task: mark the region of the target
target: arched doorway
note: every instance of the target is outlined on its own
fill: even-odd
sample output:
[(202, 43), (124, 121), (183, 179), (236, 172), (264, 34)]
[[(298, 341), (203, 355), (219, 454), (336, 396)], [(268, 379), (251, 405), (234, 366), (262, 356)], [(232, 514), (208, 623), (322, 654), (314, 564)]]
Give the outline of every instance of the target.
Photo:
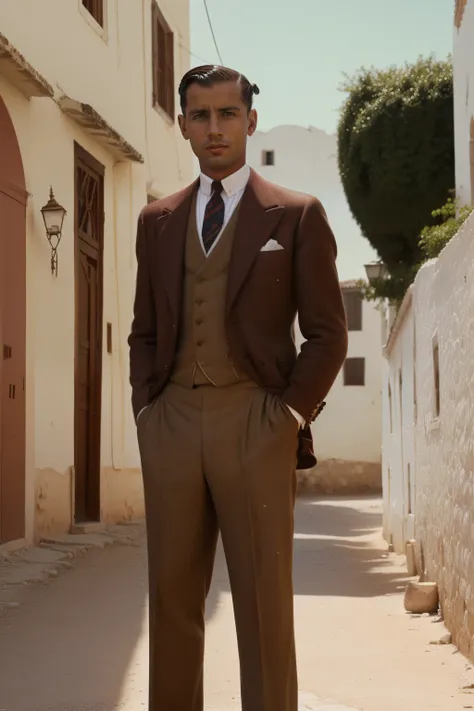
[(0, 96), (0, 326), (0, 544), (25, 536), (25, 381), (26, 359), (26, 209), (27, 195), (22, 160), (14, 127), (4, 102)]

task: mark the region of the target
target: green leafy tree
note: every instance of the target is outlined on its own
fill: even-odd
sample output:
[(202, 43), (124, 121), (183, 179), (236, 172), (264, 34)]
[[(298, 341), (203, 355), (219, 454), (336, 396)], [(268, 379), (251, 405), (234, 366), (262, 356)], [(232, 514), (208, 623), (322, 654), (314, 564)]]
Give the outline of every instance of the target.
[(432, 211), (431, 216), (435, 224), (427, 226), (421, 231), (419, 242), (421, 257), (418, 263), (409, 268), (397, 266), (387, 279), (383, 278), (375, 280), (369, 284), (362, 280), (358, 282), (365, 300), (373, 301), (381, 299), (387, 299), (392, 303), (396, 305), (400, 303), (407, 289), (414, 280), (419, 269), (426, 261), (437, 258), (443, 249), (458, 232), (473, 210), (472, 206), (460, 206), (459, 201), (451, 196), (443, 207)]
[(395, 300), (402, 297), (424, 255), (420, 242), (421, 229), (437, 221), (431, 216), (434, 209), (445, 203), (454, 184), (454, 134), (452, 62), (420, 59), (413, 65), (385, 70), (363, 69), (353, 78), (348, 78), (343, 88), (349, 94), (342, 108), (338, 130), (338, 155), (340, 175), (350, 208), (362, 231), (388, 269), (390, 276), (385, 288), (393, 291)]
[(432, 259), (438, 257), (440, 253), (449, 242), (458, 232), (473, 210), (472, 206), (464, 206), (460, 207), (457, 201), (453, 198), (449, 198), (446, 204), (441, 208), (433, 211), (432, 215), (438, 224), (426, 227), (422, 230), (419, 244), (426, 259)]

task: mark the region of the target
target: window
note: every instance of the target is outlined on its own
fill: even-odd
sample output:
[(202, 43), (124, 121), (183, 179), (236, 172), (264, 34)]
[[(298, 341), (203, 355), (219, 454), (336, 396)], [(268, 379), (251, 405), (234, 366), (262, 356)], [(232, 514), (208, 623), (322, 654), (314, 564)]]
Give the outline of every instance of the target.
[(407, 512), (409, 516), (413, 513), (412, 506), (412, 497), (411, 474), (411, 465), (409, 462), (407, 465), (407, 497), (408, 504), (407, 506), (408, 510)]
[(470, 125), (470, 136), (469, 147), (470, 169), (470, 196), (471, 204), (474, 204), (474, 118), (471, 118)]
[(161, 107), (174, 122), (175, 116), (175, 97), (174, 74), (174, 38), (173, 33), (170, 29), (156, 3), (152, 1), (152, 64), (153, 86), (153, 105)]
[(439, 353), (439, 344), (436, 338), (433, 342), (433, 359), (434, 381), (434, 393), (435, 417), (438, 418), (440, 414), (440, 376)]
[(414, 418), (414, 422), (417, 423), (417, 387), (416, 364), (416, 324), (414, 321), (413, 332), (413, 396)]
[(104, 0), (82, 0), (82, 3), (85, 8), (91, 15), (101, 27), (104, 27)]
[(388, 385), (388, 390), (389, 410), (390, 432), (391, 433), (393, 433), (393, 410), (392, 395), (392, 391), (390, 383)]
[(400, 417), (401, 427), (403, 431), (403, 380), (402, 371), (403, 370), (399, 369), (399, 395), (400, 413)]
[(344, 291), (343, 296), (348, 328), (349, 331), (362, 331), (362, 306), (363, 300), (360, 291), (356, 290)]
[(344, 386), (365, 386), (365, 358), (347, 358), (344, 364)]
[(265, 150), (262, 153), (262, 165), (269, 166), (274, 166), (275, 164), (275, 157), (273, 149), (269, 151)]

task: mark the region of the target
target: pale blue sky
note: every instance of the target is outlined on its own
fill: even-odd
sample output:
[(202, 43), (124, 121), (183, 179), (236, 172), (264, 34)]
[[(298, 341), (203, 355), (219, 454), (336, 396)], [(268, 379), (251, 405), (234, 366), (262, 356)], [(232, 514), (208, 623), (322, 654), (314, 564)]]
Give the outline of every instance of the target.
[[(361, 66), (383, 67), (415, 60), (420, 55), (444, 58), (452, 51), (453, 31), (453, 0), (207, 0), (223, 62), (246, 74), (251, 81), (259, 85), (261, 92), (256, 104), (260, 118), (259, 129), (266, 130), (280, 124), (312, 125), (330, 132), (336, 131), (339, 107), (343, 98), (338, 89), (345, 73), (352, 74)], [(191, 50), (197, 57), (191, 56), (192, 65), (218, 62), (205, 12), (203, 0), (191, 0)]]

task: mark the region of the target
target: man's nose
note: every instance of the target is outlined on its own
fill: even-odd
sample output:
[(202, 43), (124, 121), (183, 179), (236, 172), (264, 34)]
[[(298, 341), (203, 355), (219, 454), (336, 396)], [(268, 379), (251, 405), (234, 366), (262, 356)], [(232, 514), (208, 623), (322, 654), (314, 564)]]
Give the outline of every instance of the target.
[(209, 122), (208, 132), (210, 138), (222, 137), (222, 133), (218, 116), (211, 114)]

